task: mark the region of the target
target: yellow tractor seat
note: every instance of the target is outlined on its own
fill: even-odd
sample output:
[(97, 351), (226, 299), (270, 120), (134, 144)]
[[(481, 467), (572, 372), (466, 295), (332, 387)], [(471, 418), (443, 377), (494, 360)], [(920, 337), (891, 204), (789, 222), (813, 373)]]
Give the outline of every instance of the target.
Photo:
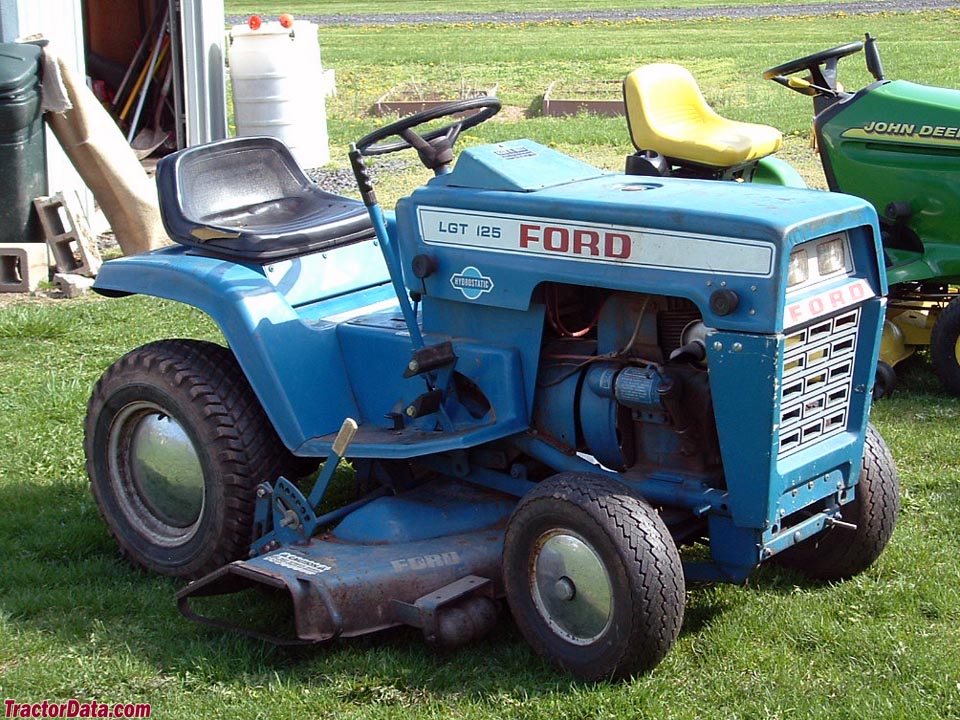
[(714, 167), (732, 167), (753, 161), (775, 152), (782, 143), (781, 132), (770, 126), (734, 121), (721, 117), (707, 104), (693, 76), (686, 68), (675, 64), (660, 63), (642, 66), (631, 72), (624, 80), (624, 96), (628, 125), (633, 143), (638, 150), (655, 150), (667, 158)]

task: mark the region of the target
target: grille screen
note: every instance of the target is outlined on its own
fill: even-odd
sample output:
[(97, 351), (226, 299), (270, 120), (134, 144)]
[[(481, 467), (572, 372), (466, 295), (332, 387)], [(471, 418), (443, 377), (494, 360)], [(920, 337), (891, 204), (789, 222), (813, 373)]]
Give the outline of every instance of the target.
[(860, 310), (856, 308), (830, 318), (820, 319), (786, 336), (783, 374), (778, 457), (782, 458), (845, 430), (848, 421)]

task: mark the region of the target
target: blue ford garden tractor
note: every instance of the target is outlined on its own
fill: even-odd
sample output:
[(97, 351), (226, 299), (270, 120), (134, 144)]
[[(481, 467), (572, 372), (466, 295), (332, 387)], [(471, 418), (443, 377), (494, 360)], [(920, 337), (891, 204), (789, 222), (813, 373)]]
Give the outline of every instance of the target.
[[(454, 647), (490, 630), (505, 599), (522, 634), (539, 653), (581, 679), (615, 678), (649, 670), (662, 659), (680, 633), (686, 581), (744, 581), (761, 562), (778, 561), (818, 578), (846, 578), (873, 564), (892, 534), (899, 504), (896, 472), (887, 447), (867, 420), (887, 293), (876, 214), (863, 199), (808, 190), (611, 174), (526, 139), (468, 148), (453, 162), (457, 135), (499, 111), (499, 100), (481, 97), (403, 118), (361, 139), (350, 153), (363, 202), (328, 194), (309, 182), (283, 145), (269, 137), (232, 139), (181, 151), (159, 163), (158, 181), (165, 224), (177, 245), (105, 263), (94, 287), (107, 296), (146, 294), (183, 302), (208, 313), (221, 329), (227, 346), (186, 339), (154, 341), (123, 356), (100, 378), (89, 401), (85, 442), (88, 471), (101, 512), (124, 553), (143, 568), (192, 580), (176, 597), (187, 617), (281, 642), (321, 643), (401, 625), (419, 627), (430, 642)], [(365, 158), (412, 147), (435, 176), (386, 213), (377, 202)], [(231, 593), (274, 596), (288, 607), (289, 627), (261, 626), (221, 609)], [(327, 489), (341, 458), (352, 464), (357, 494), (335, 503)], [(322, 462), (320, 473), (297, 482), (297, 472)], [(682, 560), (678, 547), (705, 546)]]
[[(934, 370), (947, 390), (960, 396), (960, 199), (960, 90), (939, 88), (885, 78), (876, 41), (868, 34), (866, 38), (794, 60), (764, 71), (764, 77), (813, 99), (815, 138), (829, 189), (866, 198), (879, 213), (890, 291), (875, 390), (878, 397), (893, 390), (896, 379), (894, 366), (928, 345)], [(690, 72), (670, 63), (640, 67), (625, 78), (624, 93), (631, 136), (638, 152), (627, 159), (628, 172), (655, 176), (668, 175), (800, 185), (804, 181), (788, 164), (770, 155), (781, 146), (781, 134), (772, 127), (723, 119), (708, 106)], [(856, 92), (846, 91), (838, 81), (838, 60), (863, 50), (873, 82)]]

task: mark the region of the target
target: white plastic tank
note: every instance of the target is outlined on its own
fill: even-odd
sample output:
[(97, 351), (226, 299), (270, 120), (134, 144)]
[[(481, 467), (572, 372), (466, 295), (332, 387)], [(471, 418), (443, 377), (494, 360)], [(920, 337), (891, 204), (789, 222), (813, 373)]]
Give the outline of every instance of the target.
[(287, 29), (278, 22), (264, 22), (255, 31), (245, 24), (232, 27), (229, 61), (235, 122), (238, 136), (266, 135), (278, 138), (288, 146), (301, 167), (310, 168), (322, 166), (330, 160), (326, 119), (324, 78), (316, 23), (296, 21)]

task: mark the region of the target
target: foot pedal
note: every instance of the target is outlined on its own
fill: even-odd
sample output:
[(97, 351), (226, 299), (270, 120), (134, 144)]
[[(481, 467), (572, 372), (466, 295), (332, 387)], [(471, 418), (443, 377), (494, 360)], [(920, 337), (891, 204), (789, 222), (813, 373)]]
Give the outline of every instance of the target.
[(443, 397), (442, 391), (438, 390), (433, 390), (424, 393), (417, 397), (405, 410), (406, 417), (413, 419), (436, 413), (440, 408)]
[(408, 378), (454, 364), (457, 359), (450, 340), (439, 344), (424, 347), (415, 351), (404, 373), (404, 378)]

